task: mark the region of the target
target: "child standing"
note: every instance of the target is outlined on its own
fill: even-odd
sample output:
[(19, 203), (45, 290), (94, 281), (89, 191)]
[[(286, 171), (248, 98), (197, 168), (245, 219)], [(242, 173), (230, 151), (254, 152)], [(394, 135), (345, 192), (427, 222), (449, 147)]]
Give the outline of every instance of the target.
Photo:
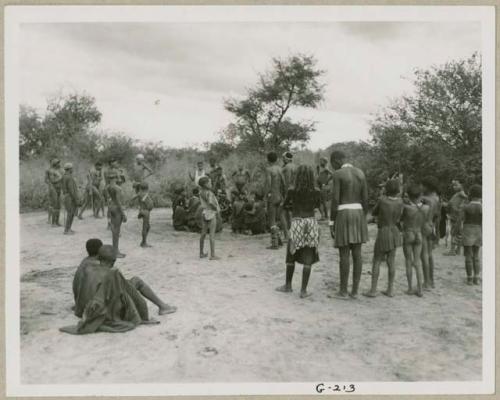
[(302, 299), (311, 295), (307, 291), (307, 287), (311, 271), (311, 266), (319, 261), (318, 247), (319, 243), (319, 231), (318, 224), (315, 218), (315, 209), (320, 207), (320, 192), (314, 187), (314, 172), (311, 166), (301, 165), (298, 168), (295, 180), (295, 187), (288, 190), (284, 204), (285, 208), (291, 210), (292, 217), (286, 256), (286, 284), (275, 289), (282, 292), (292, 292), (292, 281), (296, 262), (303, 264), (302, 284), (300, 296)]
[[(405, 259), (408, 288), (407, 294), (414, 294), (422, 298), (423, 272), (421, 262), (422, 243), (423, 241), (422, 231), (429, 212), (429, 206), (420, 202), (421, 192), (419, 185), (412, 185), (407, 192), (407, 199), (405, 202), (402, 215), (403, 233), (403, 247)], [(412, 284), (413, 267), (415, 269), (417, 281), (417, 289), (413, 291)]]
[(217, 227), (217, 216), (220, 211), (220, 208), (216, 197), (211, 188), (211, 180), (207, 177), (203, 177), (199, 179), (200, 193), (200, 198), (202, 210), (202, 227), (200, 239), (200, 258), (204, 258), (208, 256), (204, 251), (204, 243), (207, 232), (209, 233), (210, 249), (210, 260), (217, 260), (220, 258), (215, 255), (215, 235)]
[(122, 258), (126, 256), (119, 251), (119, 244), (120, 232), (122, 223), (127, 222), (127, 218), (122, 205), (122, 190), (117, 184), (118, 175), (114, 172), (108, 174), (108, 183), (107, 192), (109, 196), (108, 213), (110, 227), (112, 234), (112, 244), (115, 251), (116, 258)]
[(464, 207), (463, 212), (464, 216), (463, 220), (464, 224), (463, 229), (463, 240), (466, 272), (467, 276), (467, 284), (470, 285), (472, 284), (479, 285), (480, 266), (479, 255), (479, 250), (482, 245), (482, 187), (479, 185), (473, 185), (470, 190), (470, 202)]
[(139, 211), (138, 218), (143, 220), (142, 233), (142, 240), (140, 246), (144, 248), (153, 247), (147, 243), (147, 236), (149, 232), (150, 228), (150, 214), (153, 208), (153, 202), (149, 194), (148, 182), (143, 182), (138, 184), (139, 196)]
[(386, 196), (379, 199), (372, 212), (372, 216), (377, 216), (378, 231), (374, 249), (374, 256), (373, 260), (371, 289), (363, 295), (374, 298), (377, 294), (377, 284), (379, 276), (380, 265), (382, 261), (386, 261), (388, 266), (388, 289), (382, 293), (390, 297), (394, 297), (393, 287), (395, 276), (395, 256), (397, 247), (401, 246), (402, 242), (400, 232), (396, 224), (399, 222), (403, 209), (403, 202), (401, 198), (397, 197), (400, 191), (399, 180), (392, 179), (387, 182), (385, 186), (385, 190)]

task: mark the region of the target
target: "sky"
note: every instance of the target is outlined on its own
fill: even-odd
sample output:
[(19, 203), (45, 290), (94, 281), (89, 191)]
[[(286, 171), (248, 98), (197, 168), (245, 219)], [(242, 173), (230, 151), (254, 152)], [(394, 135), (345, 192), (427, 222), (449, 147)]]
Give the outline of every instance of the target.
[(121, 23), (52, 23), (22, 24), (20, 34), (19, 85), (21, 102), (45, 112), (48, 97), (62, 93), (83, 92), (95, 97), (97, 106), (102, 113), (101, 129), (122, 132), (134, 138), (149, 141), (161, 141), (169, 147), (183, 147), (215, 140), (218, 132), (233, 120), (233, 116), (223, 108), (223, 99), (230, 97), (243, 98), (247, 89), (257, 82), (258, 74), (270, 69), (272, 57), (284, 57), (296, 53), (312, 54), (318, 60), (318, 67), (324, 70), (325, 98), (317, 109), (294, 109), (290, 114), (292, 118), (316, 121), (316, 132), (312, 133), (308, 148), (316, 150), (340, 141), (369, 139), (369, 123), (371, 116), (393, 98), (411, 92), (411, 77), (415, 68), (424, 68), (454, 59), (468, 57), (475, 51), (480, 51), (480, 24), (471, 22), (269, 22)]

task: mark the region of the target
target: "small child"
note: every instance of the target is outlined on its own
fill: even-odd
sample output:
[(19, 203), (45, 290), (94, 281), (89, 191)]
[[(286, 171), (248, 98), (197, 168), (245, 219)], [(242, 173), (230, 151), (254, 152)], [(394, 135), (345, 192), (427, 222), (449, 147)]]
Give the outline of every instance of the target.
[(139, 211), (138, 218), (143, 220), (142, 233), (142, 240), (140, 246), (144, 248), (153, 247), (147, 243), (147, 236), (149, 232), (150, 228), (150, 214), (153, 208), (153, 202), (149, 194), (149, 190), (148, 185), (145, 181), (139, 184)]
[(200, 191), (200, 198), (202, 209), (202, 227), (200, 239), (200, 258), (204, 258), (208, 256), (204, 251), (204, 243), (207, 232), (209, 233), (210, 249), (210, 260), (217, 260), (220, 258), (215, 255), (215, 235), (217, 227), (217, 217), (220, 211), (219, 204), (215, 195), (211, 189), (211, 183), (210, 179), (206, 177), (202, 177), (199, 181)]
[[(482, 187), (479, 185), (473, 185), (470, 190), (470, 201), (463, 209), (464, 222), (463, 231), (463, 241), (465, 260), (465, 265), (467, 277), (467, 284), (470, 285), (474, 284), (479, 286), (480, 265), (479, 254), (479, 250), (482, 245)], [(474, 278), (472, 276), (474, 272)]]
[(377, 294), (377, 284), (379, 276), (380, 264), (385, 260), (388, 266), (388, 286), (387, 290), (382, 292), (385, 296), (394, 297), (393, 288), (395, 276), (395, 260), (396, 248), (402, 245), (401, 235), (397, 225), (400, 219), (403, 209), (403, 201), (398, 195), (400, 191), (399, 180), (392, 179), (387, 182), (385, 186), (385, 195), (379, 199), (372, 212), (372, 215), (377, 216), (378, 231), (374, 249), (371, 290), (362, 294), (368, 297), (375, 297)]
[[(421, 262), (421, 255), (423, 239), (422, 232), (430, 209), (429, 206), (420, 202), (421, 192), (420, 185), (413, 185), (406, 191), (407, 197), (405, 201), (401, 219), (403, 226), (403, 249), (405, 258), (407, 279), (408, 283), (408, 290), (406, 293), (410, 295), (414, 294), (422, 298), (423, 272)], [(417, 281), (417, 289), (413, 291), (412, 284), (413, 267), (415, 268)]]

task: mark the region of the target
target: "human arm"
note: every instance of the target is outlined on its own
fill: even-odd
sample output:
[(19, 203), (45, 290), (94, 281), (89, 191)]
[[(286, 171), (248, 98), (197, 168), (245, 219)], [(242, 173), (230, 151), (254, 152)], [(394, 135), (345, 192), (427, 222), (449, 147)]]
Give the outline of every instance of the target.
[(330, 216), (329, 227), (330, 225), (330, 233), (333, 240), (335, 236), (335, 221), (337, 213), (338, 204), (340, 203), (340, 181), (337, 174), (333, 174), (332, 181), (331, 185), (332, 185), (331, 205)]

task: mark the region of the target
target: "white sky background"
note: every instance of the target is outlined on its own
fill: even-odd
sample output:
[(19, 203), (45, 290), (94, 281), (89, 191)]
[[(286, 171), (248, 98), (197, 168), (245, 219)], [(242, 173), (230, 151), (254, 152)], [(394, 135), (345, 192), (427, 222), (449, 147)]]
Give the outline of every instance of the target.
[(469, 56), (475, 51), (480, 51), (480, 24), (470, 22), (354, 22), (300, 23), (110, 23), (24, 24), (21, 30), (19, 70), (21, 103), (33, 106), (43, 113), (49, 97), (60, 92), (85, 92), (95, 97), (99, 109), (103, 114), (101, 128), (125, 133), (137, 139), (159, 141), (170, 147), (181, 147), (216, 140), (216, 132), (232, 121), (232, 115), (224, 110), (223, 99), (229, 96), (244, 96), (246, 87), (251, 87), (257, 80), (257, 74), (270, 68), (272, 57), (283, 57), (296, 52), (312, 54), (317, 58), (319, 68), (326, 70), (323, 81), (326, 85), (325, 100), (318, 109), (292, 111), (291, 116), (317, 121), (317, 131), (312, 134), (308, 147), (314, 150), (345, 140), (368, 140), (369, 116), (390, 99), (412, 90), (408, 79), (416, 67), (426, 67)]

